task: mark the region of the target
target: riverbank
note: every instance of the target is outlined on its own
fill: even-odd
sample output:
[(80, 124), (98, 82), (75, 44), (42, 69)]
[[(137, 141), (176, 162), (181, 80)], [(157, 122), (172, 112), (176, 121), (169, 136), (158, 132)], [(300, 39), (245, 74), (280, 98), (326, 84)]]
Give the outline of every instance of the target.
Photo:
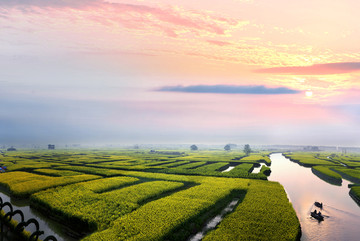
[(312, 173), (321, 179), (329, 183), (334, 185), (341, 186), (342, 182), (342, 176), (337, 173), (331, 170), (327, 167), (321, 166), (313, 166), (311, 169)]
[(353, 186), (350, 191), (349, 194), (360, 207), (360, 186)]
[[(312, 172), (310, 168), (306, 168), (286, 158), (279, 153), (271, 155), (272, 162), (271, 173), (268, 180), (281, 182), (289, 196), (300, 221), (302, 233), (301, 241), (316, 240), (358, 240), (358, 228), (360, 225), (360, 211), (359, 207), (353, 199), (349, 196), (348, 181), (342, 179), (342, 185), (333, 185), (321, 179)], [(323, 213), (329, 217), (319, 224), (316, 220), (310, 218), (310, 211), (315, 210), (314, 201), (324, 202), (324, 206)]]

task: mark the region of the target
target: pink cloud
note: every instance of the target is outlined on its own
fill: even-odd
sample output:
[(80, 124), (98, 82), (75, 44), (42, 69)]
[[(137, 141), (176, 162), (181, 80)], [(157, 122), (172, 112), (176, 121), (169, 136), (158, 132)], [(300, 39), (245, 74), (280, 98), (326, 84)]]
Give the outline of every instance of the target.
[(207, 40), (208, 43), (220, 46), (224, 46), (231, 45), (231, 43), (229, 42), (224, 41), (212, 40)]
[(91, 5), (96, 3), (100, 3), (104, 1), (100, 0), (75, 0), (77, 1), (71, 0), (4, 0), (0, 1), (0, 7), (32, 7), (30, 6), (36, 7), (40, 7), (44, 8), (49, 7), (58, 8), (62, 8), (66, 7), (71, 8), (79, 8)]
[(25, 13), (31, 10), (32, 7), (37, 9), (39, 8), (48, 11), (51, 9), (59, 9), (68, 8), (77, 10), (78, 17), (82, 17), (87, 19), (107, 26), (114, 25), (120, 25), (126, 28), (133, 29), (147, 29), (152, 30), (157, 29), (169, 36), (176, 37), (179, 33), (190, 32), (199, 35), (202, 33), (207, 34), (224, 35), (226, 31), (233, 27), (238, 25), (239, 21), (234, 19), (211, 15), (205, 12), (195, 11), (190, 11), (179, 8), (153, 6), (137, 4), (111, 3), (101, 0), (82, 0), (78, 1), (62, 0), (55, 0), (51, 1), (43, 0), (14, 0), (16, 1), (5, 0), (0, 3), (0, 8), (17, 8), (21, 10)]
[(259, 69), (254, 72), (263, 73), (286, 74), (297, 75), (323, 75), (338, 74), (349, 73), (353, 72), (360, 71), (360, 62), (338, 62), (340, 63), (335, 63), (317, 64), (309, 66), (299, 66), (281, 67), (269, 68)]

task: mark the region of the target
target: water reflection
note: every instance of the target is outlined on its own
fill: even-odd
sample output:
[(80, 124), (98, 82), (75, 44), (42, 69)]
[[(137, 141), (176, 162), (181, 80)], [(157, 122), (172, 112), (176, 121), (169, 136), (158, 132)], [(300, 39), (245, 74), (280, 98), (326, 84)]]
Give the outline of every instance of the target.
[(239, 200), (239, 199), (235, 198), (237, 199), (232, 200), (221, 213), (210, 220), (205, 226), (202, 230), (193, 236), (189, 238), (189, 241), (198, 241), (202, 240), (205, 234), (209, 231), (215, 228), (223, 219), (225, 215), (233, 211), (236, 205), (238, 204)]
[[(38, 221), (40, 226), (40, 230), (46, 232), (39, 238), (43, 239), (48, 236), (52, 235), (56, 237), (58, 241), (67, 240), (72, 241), (76, 240), (66, 235), (61, 225), (52, 220), (36, 211), (37, 210), (30, 209), (29, 205), (29, 201), (24, 199), (20, 200), (11, 198), (4, 193), (0, 191), (0, 196), (4, 202), (10, 202), (15, 210), (21, 210), (24, 214), (26, 220), (31, 219), (29, 218), (34, 218)], [(34, 225), (30, 225), (25, 229), (32, 233), (36, 230)], [(20, 220), (19, 215), (15, 215), (14, 219), (19, 222)], [(5, 212), (10, 211), (6, 206), (4, 209)]]
[(235, 168), (235, 166), (229, 166), (228, 168), (221, 172), (225, 173), (223, 172), (228, 172)]
[(262, 167), (267, 165), (263, 164), (265, 163), (261, 163), (260, 166), (256, 167), (254, 167), (252, 172), (253, 174), (257, 174), (260, 173)]
[[(271, 168), (272, 172), (268, 179), (272, 181), (278, 181), (284, 186), (292, 202), (300, 221), (302, 230), (302, 240), (358, 240), (359, 229), (360, 225), (360, 209), (349, 195), (348, 181), (343, 180), (342, 186), (338, 186), (332, 185), (320, 179), (311, 172), (311, 168), (306, 168), (290, 161), (279, 153), (270, 155), (272, 163)], [(317, 220), (310, 217), (310, 211), (315, 210), (314, 201), (324, 202), (324, 206), (321, 212), (328, 217), (324, 221), (319, 223)]]

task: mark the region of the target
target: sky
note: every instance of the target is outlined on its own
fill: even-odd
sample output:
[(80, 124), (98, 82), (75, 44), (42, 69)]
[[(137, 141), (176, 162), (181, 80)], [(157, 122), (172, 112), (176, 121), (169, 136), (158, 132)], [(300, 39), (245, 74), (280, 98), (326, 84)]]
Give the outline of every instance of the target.
[(224, 144), (229, 143), (360, 146), (360, 30), (358, 26), (360, 2), (355, 0), (289, 0), (262, 1), (258, 0), (79, 0), (0, 0), (0, 144), (12, 145), (53, 143), (58, 144), (85, 143), (89, 144), (194, 143)]

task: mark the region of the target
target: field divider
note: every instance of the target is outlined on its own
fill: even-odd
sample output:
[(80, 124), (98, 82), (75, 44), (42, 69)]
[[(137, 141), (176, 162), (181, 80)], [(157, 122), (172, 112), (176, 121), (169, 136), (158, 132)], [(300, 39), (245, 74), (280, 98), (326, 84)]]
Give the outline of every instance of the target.
[[(70, 200), (60, 200), (56, 197), (71, 192), (72, 187), (88, 185), (85, 182), (66, 187), (62, 190), (58, 189), (50, 190), (31, 196), (31, 206), (43, 213), (52, 213), (54, 219), (61, 223), (66, 225), (73, 230), (73, 236), (80, 238), (92, 232), (106, 228), (110, 225), (113, 220), (131, 212), (135, 211), (143, 205), (171, 195), (201, 184), (191, 182), (171, 181), (140, 177), (136, 182), (126, 183), (120, 187), (106, 188), (100, 191), (98, 190), (82, 194), (79, 192), (82, 196), (74, 197), (74, 199), (66, 198)], [(125, 177), (113, 177), (95, 180), (100, 183), (102, 180), (118, 178), (127, 178)], [(76, 202), (83, 202), (85, 198), (86, 202), (84, 205), (78, 204)], [(76, 205), (73, 207), (66, 207), (71, 200), (70, 205)], [(52, 193), (56, 194), (55, 199), (53, 195)], [(137, 178), (135, 177), (126, 177), (129, 178)], [(78, 193), (75, 189), (73, 192)]]

